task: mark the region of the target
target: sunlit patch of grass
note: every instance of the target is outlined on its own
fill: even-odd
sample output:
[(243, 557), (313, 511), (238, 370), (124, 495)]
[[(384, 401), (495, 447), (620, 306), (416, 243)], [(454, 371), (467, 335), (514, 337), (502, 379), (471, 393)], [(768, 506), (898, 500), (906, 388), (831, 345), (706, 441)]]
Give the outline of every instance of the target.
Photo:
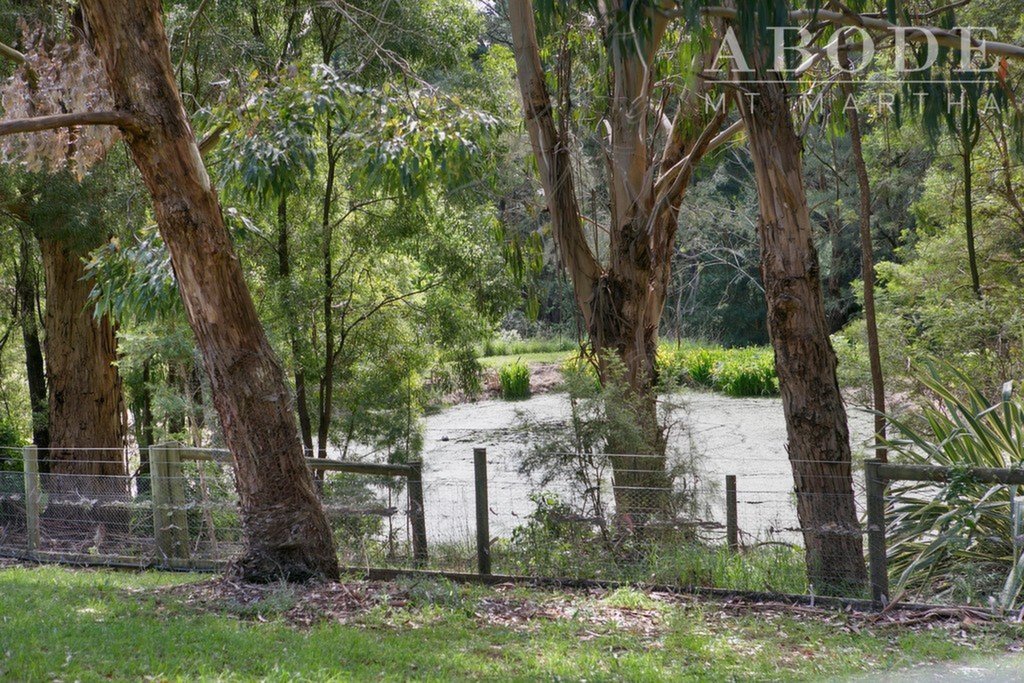
[(645, 593), (631, 587), (622, 587), (613, 591), (603, 598), (602, 602), (607, 605), (624, 609), (647, 610), (658, 608), (658, 603)]
[[(9, 680), (409, 680), (768, 680), (837, 677), (929, 661), (953, 660), (1003, 651), (1016, 635), (1012, 631), (974, 626), (970, 639), (952, 638), (948, 630), (841, 629), (846, 616), (838, 611), (826, 620), (781, 612), (769, 615), (722, 609), (717, 603), (660, 602), (654, 633), (572, 617), (572, 608), (553, 617), (542, 608), (553, 603), (585, 606), (595, 604), (586, 594), (525, 588), (499, 589), (427, 581), (418, 587), (422, 599), (401, 605), (374, 604), (348, 624), (326, 620), (299, 628), (282, 619), (246, 620), (221, 606), (203, 611), (187, 603), (186, 590), (158, 591), (153, 589), (210, 578), (177, 574), (86, 571), (47, 567), (0, 569), (0, 679)], [(477, 612), (482, 601), (513, 597), (541, 607), (525, 628), (495, 626)], [(648, 604), (649, 597), (631, 588), (607, 594), (600, 603), (625, 609)]]

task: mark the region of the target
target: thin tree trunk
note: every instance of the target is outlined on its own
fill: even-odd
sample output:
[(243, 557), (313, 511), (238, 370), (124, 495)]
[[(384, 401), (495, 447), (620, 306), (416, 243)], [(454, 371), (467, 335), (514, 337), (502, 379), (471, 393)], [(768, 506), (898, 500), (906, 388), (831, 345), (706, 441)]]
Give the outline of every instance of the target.
[(154, 431), (154, 421), (152, 407), (152, 358), (148, 358), (143, 362), (142, 385), (137, 403), (136, 419), (138, 423), (137, 436), (140, 458), (140, 464), (136, 478), (138, 491), (140, 495), (150, 494), (151, 490), (151, 471), (149, 457), (149, 447), (155, 444)]
[[(973, 145), (965, 140), (962, 158), (963, 168), (965, 224), (968, 254), (969, 267), (974, 295), (979, 299), (982, 297), (979, 272), (976, 253), (973, 214), (973, 182), (972, 155)], [(968, 137), (966, 131), (963, 136)]]
[(49, 399), (51, 451), (47, 455), (50, 467), (50, 490), (56, 493), (110, 496), (126, 495), (127, 474), (123, 450), (126, 434), (125, 415), (120, 378), (116, 367), (117, 355), (114, 331), (108, 318), (96, 319), (88, 298), (93, 284), (86, 277), (81, 256), (64, 242), (42, 239), (40, 244), (46, 283), (47, 299), (44, 320)]
[(16, 284), (24, 348), (26, 357), (26, 372), (32, 418), (33, 443), (45, 454), (39, 468), (44, 474), (48, 472), (48, 460), (44, 457), (50, 445), (49, 420), (45, 366), (38, 326), (36, 281), (31, 268), (33, 257), (31, 240), (28, 228), (19, 224), (20, 250), (21, 263)]
[[(881, 362), (875, 303), (875, 279), (871, 222), (872, 208), (870, 181), (864, 157), (859, 112), (854, 105), (846, 110), (850, 131), (852, 157), (858, 181), (860, 212), (860, 232), (864, 309), (873, 398), (876, 459), (887, 461), (887, 450), (884, 444), (886, 437), (886, 404), (884, 378)], [(844, 101), (849, 102), (854, 88), (847, 77), (843, 82)]]
[[(294, 377), (296, 392), (296, 403), (302, 440), (305, 451), (311, 455), (313, 450), (312, 433), (304, 371), (299, 343), (297, 327), (298, 321), (293, 319), (287, 323), (289, 340), (294, 368)], [(278, 225), (278, 272), (280, 281), (281, 297), (285, 310), (292, 310), (292, 293), (288, 214), (287, 209), (287, 196), (282, 196), (279, 200), (277, 209)]]
[(167, 411), (165, 429), (172, 441), (181, 439), (185, 431), (185, 415), (184, 398), (188, 392), (183, 374), (179, 364), (172, 360), (168, 367), (166, 381), (167, 387), (183, 399)]
[(159, 0), (82, 0), (96, 49), (105, 67), (116, 105), (137, 116), (143, 132), (126, 136), (131, 154), (153, 199), (157, 221), (169, 252), (187, 315), (201, 350), (227, 445), (233, 456), (246, 550), (235, 566), (237, 573), (250, 580), (305, 580), (316, 577), (337, 578), (339, 573), (332, 534), (305, 461), (284, 373), (264, 332), (222, 218), (219, 201), (204, 166), (175, 83)]
[(836, 376), (836, 357), (830, 342), (820, 282), (820, 270), (802, 176), (801, 145), (795, 131), (784, 84), (762, 70), (755, 81), (743, 82), (752, 95), (738, 98), (749, 136), (760, 205), (761, 270), (768, 311), (768, 327), (774, 351), (789, 439), (788, 452), (793, 471), (798, 514), (806, 550), (806, 563), (810, 582), (819, 588), (863, 585), (866, 578), (861, 535), (853, 493), (851, 456), (847, 419)]
[[(333, 394), (337, 353), (335, 348), (334, 301), (333, 226), (332, 217), (337, 159), (331, 136), (333, 121), (326, 128), (327, 174), (321, 214), (322, 282), (322, 304), (324, 331), (324, 370), (320, 381), (317, 447), (317, 457), (327, 459), (331, 424), (333, 417)], [(322, 470), (317, 475), (322, 478)]]

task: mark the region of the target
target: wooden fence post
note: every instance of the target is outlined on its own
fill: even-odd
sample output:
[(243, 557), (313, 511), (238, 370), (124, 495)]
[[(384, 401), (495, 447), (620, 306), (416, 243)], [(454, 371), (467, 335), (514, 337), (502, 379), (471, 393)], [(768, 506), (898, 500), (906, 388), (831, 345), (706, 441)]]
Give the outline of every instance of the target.
[(180, 458), (181, 445), (176, 443), (169, 443), (149, 446), (154, 533), (157, 547), (164, 560), (187, 560), (189, 556), (188, 526), (187, 511), (182, 507), (186, 504), (183, 476)]
[(1024, 548), (1024, 497), (1014, 495), (1012, 498), (1011, 509), (1012, 520), (1011, 518), (1012, 540), (1013, 546), (1018, 555)]
[(727, 527), (727, 542), (729, 550), (734, 552), (739, 550), (738, 508), (737, 503), (737, 498), (736, 475), (726, 475), (726, 505)]
[(478, 570), (480, 575), (491, 575), (491, 563), (487, 477), (487, 457), (485, 448), (474, 448), (474, 457), (475, 491), (476, 513), (476, 535)]
[(409, 512), (412, 530), (412, 536), (413, 554), (416, 566), (425, 566), (428, 560), (427, 542), (422, 473), (422, 460), (409, 463), (412, 469), (407, 478), (408, 484)]
[(864, 461), (867, 499), (868, 541), (871, 590), (872, 599), (876, 606), (883, 607), (889, 601), (889, 590), (886, 539), (885, 500), (885, 482), (880, 471), (882, 461), (874, 459)]
[(41, 491), (38, 461), (38, 451), (35, 445), (23, 447), (23, 461), (25, 500), (26, 528), (26, 550), (32, 554), (40, 548), (40, 507)]

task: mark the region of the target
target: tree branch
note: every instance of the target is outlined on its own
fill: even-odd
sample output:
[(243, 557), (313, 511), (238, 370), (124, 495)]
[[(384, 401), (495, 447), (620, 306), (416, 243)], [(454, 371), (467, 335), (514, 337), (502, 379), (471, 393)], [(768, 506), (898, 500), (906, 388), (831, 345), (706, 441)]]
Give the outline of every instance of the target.
[(547, 87), (538, 45), (532, 0), (512, 0), (509, 4), (510, 27), (512, 33), (517, 74), (522, 100), (525, 122), (547, 202), (554, 236), (562, 263), (571, 278), (577, 301), (589, 328), (594, 287), (601, 274), (601, 268), (586, 239), (583, 228), (569, 151), (553, 120), (551, 99)]
[(25, 63), (26, 59), (25, 55), (17, 50), (3, 43), (0, 43), (0, 55), (18, 63)]
[(88, 125), (106, 125), (115, 126), (131, 133), (140, 133), (142, 129), (137, 119), (133, 116), (124, 112), (112, 111), (103, 111), (99, 112), (83, 112), (26, 118), (0, 122), (0, 135), (6, 135), (37, 132), (56, 129)]
[(223, 133), (227, 130), (228, 126), (227, 124), (220, 124), (204, 136), (198, 144), (199, 153), (204, 156), (217, 145)]

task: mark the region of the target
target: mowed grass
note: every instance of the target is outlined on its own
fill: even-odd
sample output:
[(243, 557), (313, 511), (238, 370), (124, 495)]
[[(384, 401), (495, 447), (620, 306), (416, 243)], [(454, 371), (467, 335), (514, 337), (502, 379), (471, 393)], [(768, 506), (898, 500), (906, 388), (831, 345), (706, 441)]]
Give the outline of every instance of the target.
[[(838, 614), (825, 625), (819, 619), (729, 611), (714, 603), (659, 603), (627, 589), (602, 597), (574, 596), (583, 612), (591, 607), (657, 610), (659, 627), (653, 631), (619, 626), (614, 619), (600, 624), (573, 616), (531, 619), (518, 628), (492, 625), (479, 613), (485, 600), (503, 599), (489, 588), (460, 586), (438, 591), (445, 599), (433, 604), (421, 600), (383, 610), (375, 607), (349, 625), (327, 622), (307, 628), (292, 627), (282, 616), (292, 603), (287, 591), (261, 608), (210, 613), (154, 588), (209, 578), (204, 576), (18, 567), (0, 570), (0, 680), (411, 680), (762, 680), (826, 678), (906, 666), (920, 662), (960, 660), (1004, 651), (1015, 634), (1005, 627), (973, 632), (969, 639), (952, 638), (949, 630), (843, 629)], [(538, 602), (570, 599), (556, 592), (515, 589), (502, 595)]]

